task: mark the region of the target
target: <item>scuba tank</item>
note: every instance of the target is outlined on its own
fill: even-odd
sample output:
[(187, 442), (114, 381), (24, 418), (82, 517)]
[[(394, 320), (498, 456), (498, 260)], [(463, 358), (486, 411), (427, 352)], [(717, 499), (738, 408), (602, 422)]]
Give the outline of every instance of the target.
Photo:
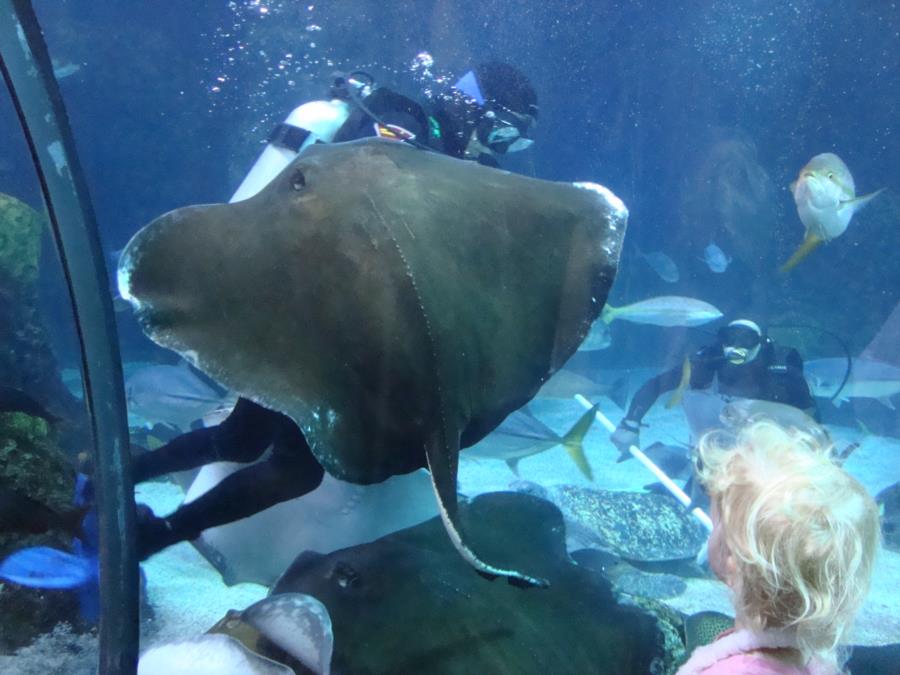
[(293, 110), (282, 123), (278, 124), (269, 135), (266, 147), (229, 201), (233, 203), (247, 199), (255, 195), (264, 187), (306, 148), (317, 142), (330, 142), (338, 130), (343, 125), (350, 113), (350, 106), (348, 102), (334, 97), (331, 101), (313, 101), (302, 104)]
[(368, 74), (361, 71), (355, 71), (346, 77), (336, 77), (330, 89), (330, 101), (321, 100), (304, 103), (293, 110), (284, 121), (276, 126), (269, 135), (266, 147), (229, 201), (231, 203), (248, 199), (259, 192), (295, 158), (309, 146), (320, 142), (327, 143), (332, 142), (335, 136), (348, 119), (354, 103), (372, 93), (374, 81)]

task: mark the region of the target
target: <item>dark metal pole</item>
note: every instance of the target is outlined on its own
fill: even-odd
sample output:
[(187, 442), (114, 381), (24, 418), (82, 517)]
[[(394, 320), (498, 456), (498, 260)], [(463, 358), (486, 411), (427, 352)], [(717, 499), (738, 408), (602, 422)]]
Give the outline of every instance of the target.
[(112, 302), (96, 223), (61, 96), (38, 22), (29, 0), (0, 0), (0, 68), (9, 90), (31, 153), (68, 285), (81, 349), (86, 401), (92, 427), (94, 480), (100, 528), (100, 576), (101, 598), (100, 642), (100, 674), (123, 675), (135, 673), (138, 649), (138, 566), (133, 536), (135, 517), (122, 372)]

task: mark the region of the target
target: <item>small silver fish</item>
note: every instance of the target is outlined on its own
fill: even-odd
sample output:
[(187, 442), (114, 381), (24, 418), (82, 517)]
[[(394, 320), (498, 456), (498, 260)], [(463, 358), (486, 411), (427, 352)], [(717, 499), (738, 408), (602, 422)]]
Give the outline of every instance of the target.
[(637, 250), (638, 255), (644, 258), (650, 267), (657, 273), (660, 278), (668, 283), (674, 283), (678, 281), (680, 277), (678, 267), (671, 257), (661, 251), (656, 251), (647, 253)]
[(849, 365), (850, 373), (847, 377), (848, 364), (846, 359), (841, 357), (830, 357), (804, 362), (804, 374), (809, 382), (812, 395), (816, 397), (830, 398), (834, 397), (833, 404), (837, 407), (851, 399), (864, 398), (875, 399), (891, 410), (896, 409), (891, 398), (900, 394), (900, 366), (860, 357), (854, 358)]
[(827, 242), (840, 236), (845, 232), (854, 214), (881, 192), (883, 188), (862, 197), (856, 197), (854, 178), (845, 163), (834, 153), (822, 153), (812, 158), (802, 169), (797, 180), (790, 186), (801, 221), (805, 227), (805, 239), (799, 248), (781, 268), (782, 273), (788, 272), (800, 262), (822, 242)]
[(577, 351), (597, 351), (607, 349), (612, 343), (612, 338), (608, 323), (599, 319), (593, 323), (589, 332), (579, 347)]
[(796, 429), (812, 436), (823, 442), (827, 442), (831, 439), (826, 429), (803, 411), (790, 405), (764, 400), (739, 398), (731, 401), (725, 405), (720, 414), (720, 420), (727, 426), (733, 429), (738, 429), (748, 424), (761, 419), (767, 419), (775, 422), (783, 427)]
[(628, 396), (628, 375), (617, 378), (610, 383), (601, 382), (566, 368), (562, 368), (546, 381), (534, 398), (546, 399), (571, 400), (576, 394), (580, 394), (592, 401), (601, 396), (607, 397), (622, 409), (627, 408)]
[(191, 423), (223, 408), (233, 406), (234, 398), (216, 391), (185, 364), (177, 366), (167, 365), (154, 365), (141, 368), (132, 373), (125, 381), (126, 397), (129, 415), (149, 424), (160, 423), (171, 425), (183, 431), (189, 430)]
[(463, 457), (503, 459), (514, 474), (518, 475), (518, 462), (522, 459), (562, 445), (578, 468), (589, 480), (593, 480), (592, 470), (584, 452), (582, 442), (593, 421), (598, 406), (595, 405), (581, 416), (568, 432), (561, 437), (532, 414), (527, 406), (510, 414), (492, 433), (479, 442), (463, 451)]
[(722, 317), (722, 312), (709, 303), (697, 299), (679, 296), (658, 296), (620, 307), (615, 307), (607, 303), (602, 310), (601, 319), (607, 323), (620, 319), (635, 323), (648, 324), (666, 327), (683, 326), (687, 327), (705, 324)]
[(712, 241), (704, 250), (704, 255), (702, 259), (713, 273), (724, 273), (732, 261), (732, 258), (726, 255), (722, 249)]

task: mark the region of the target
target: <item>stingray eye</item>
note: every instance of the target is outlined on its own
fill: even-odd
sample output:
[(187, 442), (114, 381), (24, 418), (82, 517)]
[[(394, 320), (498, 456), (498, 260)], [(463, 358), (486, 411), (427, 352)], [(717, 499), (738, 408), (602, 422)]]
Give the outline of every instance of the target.
[(833, 172), (829, 172), (827, 175), (827, 178), (833, 180), (834, 178), (834, 174)]
[(360, 581), (359, 574), (355, 569), (345, 562), (338, 562), (333, 569), (332, 576), (334, 580), (340, 587), (345, 589), (354, 587), (358, 585)]
[(305, 176), (302, 170), (298, 169), (293, 172), (291, 176), (290, 183), (293, 190), (298, 191), (302, 190), (306, 186), (306, 181)]

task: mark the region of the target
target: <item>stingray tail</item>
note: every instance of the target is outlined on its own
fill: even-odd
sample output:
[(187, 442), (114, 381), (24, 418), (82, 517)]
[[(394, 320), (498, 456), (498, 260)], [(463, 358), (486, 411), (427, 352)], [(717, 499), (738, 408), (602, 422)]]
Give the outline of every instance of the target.
[(426, 446), (426, 455), (442, 521), (453, 545), (463, 558), (482, 576), (490, 580), (504, 576), (510, 584), (523, 587), (549, 587), (547, 580), (531, 576), (516, 570), (497, 567), (480, 559), (464, 540), (460, 525), (457, 496), (457, 469), (459, 453), (458, 440), (455, 447), (450, 447), (440, 438), (434, 438)]
[(779, 270), (780, 273), (785, 274), (789, 272), (812, 252), (817, 247), (824, 241), (821, 238), (813, 234), (807, 234), (806, 238), (799, 248), (794, 253), (787, 262), (783, 264)]
[(598, 405), (594, 405), (591, 409), (584, 413), (566, 434), (562, 439), (562, 443), (570, 457), (582, 473), (588, 480), (593, 481), (593, 473), (584, 451), (583, 444), (583, 439), (594, 420)]

